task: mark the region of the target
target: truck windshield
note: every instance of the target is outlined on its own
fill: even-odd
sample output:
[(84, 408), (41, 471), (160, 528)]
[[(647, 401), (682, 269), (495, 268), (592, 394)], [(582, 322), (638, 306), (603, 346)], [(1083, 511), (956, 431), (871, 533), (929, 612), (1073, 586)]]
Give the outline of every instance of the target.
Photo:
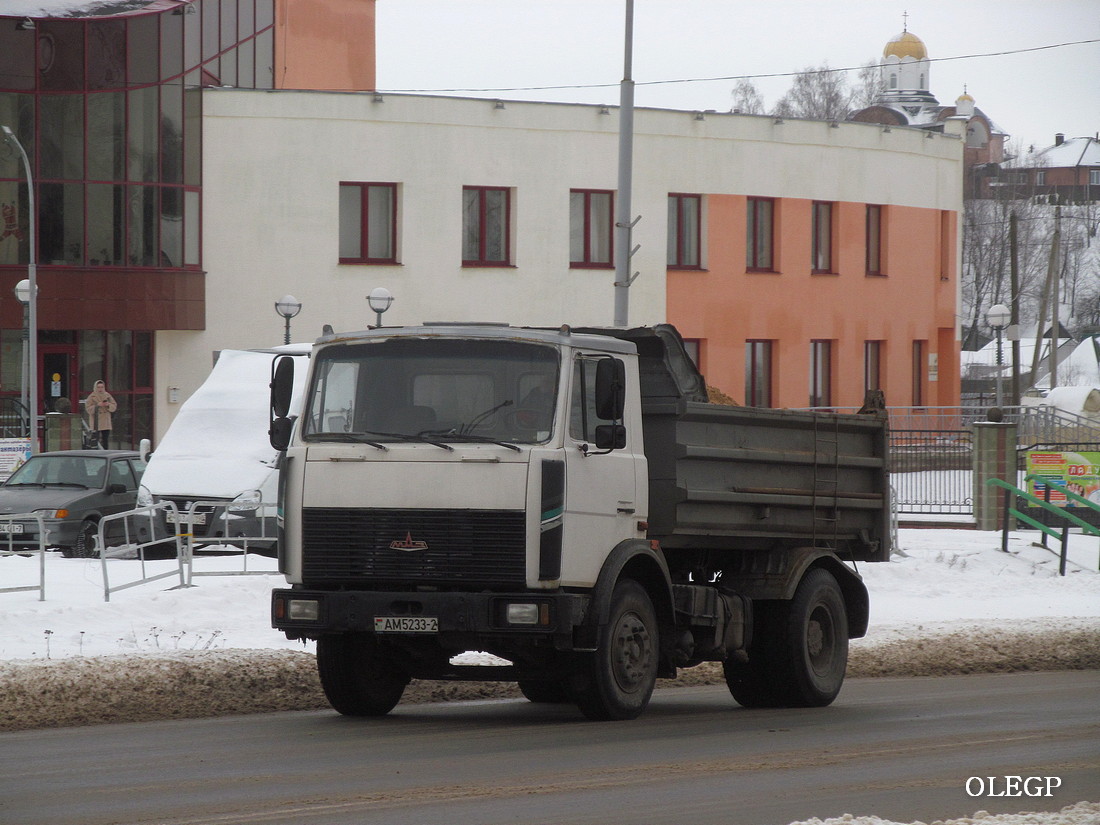
[(377, 445), (387, 442), (423, 441), (450, 449), (449, 443), (479, 441), (508, 445), (544, 443), (550, 439), (554, 427), (560, 356), (556, 348), (528, 342), (445, 338), (393, 339), (328, 347), (317, 354), (302, 431), (305, 441), (357, 441)]

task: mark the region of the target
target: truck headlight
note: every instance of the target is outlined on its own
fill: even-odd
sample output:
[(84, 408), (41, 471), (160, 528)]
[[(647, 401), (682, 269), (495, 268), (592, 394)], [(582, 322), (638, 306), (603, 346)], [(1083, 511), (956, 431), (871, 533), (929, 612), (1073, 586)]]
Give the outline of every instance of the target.
[(549, 604), (542, 602), (532, 603), (508, 603), (505, 607), (505, 621), (510, 625), (548, 626), (550, 622), (550, 613)]
[(295, 621), (317, 621), (320, 617), (320, 602), (316, 600), (302, 599), (289, 599), (287, 605), (287, 619)]
[(262, 497), (259, 490), (248, 490), (238, 494), (228, 506), (228, 510), (232, 512), (247, 512), (256, 510), (262, 503)]
[(149, 489), (144, 486), (139, 486), (136, 502), (136, 507), (150, 507), (154, 505), (154, 499)]

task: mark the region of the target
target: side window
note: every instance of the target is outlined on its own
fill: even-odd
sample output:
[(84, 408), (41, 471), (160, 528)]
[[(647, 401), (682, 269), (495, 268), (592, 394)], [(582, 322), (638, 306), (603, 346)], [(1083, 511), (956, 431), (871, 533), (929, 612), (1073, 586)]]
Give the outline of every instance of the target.
[(574, 363), (572, 389), (570, 403), (570, 437), (579, 441), (595, 441), (595, 431), (597, 426), (615, 423), (610, 419), (602, 419), (597, 416), (595, 394), (597, 365), (599, 358), (579, 356)]
[(108, 484), (122, 484), (128, 490), (136, 489), (136, 482), (133, 474), (127, 461), (114, 461), (110, 465)]

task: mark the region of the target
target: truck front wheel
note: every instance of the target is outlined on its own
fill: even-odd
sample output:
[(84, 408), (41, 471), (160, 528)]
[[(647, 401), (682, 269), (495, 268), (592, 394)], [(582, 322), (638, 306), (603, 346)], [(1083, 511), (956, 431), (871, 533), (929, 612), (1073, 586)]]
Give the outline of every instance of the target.
[(623, 580), (617, 584), (612, 596), (609, 623), (602, 629), (597, 652), (588, 654), (575, 683), (575, 697), (580, 710), (591, 720), (622, 720), (636, 718), (646, 709), (655, 685), (658, 661), (659, 633), (655, 611), (651, 599), (641, 585), (632, 580)]
[(397, 705), (410, 678), (399, 669), (380, 651), (376, 639), (366, 634), (322, 635), (317, 642), (317, 661), (319, 677), (325, 694), (331, 706), (341, 714), (352, 716), (384, 716)]

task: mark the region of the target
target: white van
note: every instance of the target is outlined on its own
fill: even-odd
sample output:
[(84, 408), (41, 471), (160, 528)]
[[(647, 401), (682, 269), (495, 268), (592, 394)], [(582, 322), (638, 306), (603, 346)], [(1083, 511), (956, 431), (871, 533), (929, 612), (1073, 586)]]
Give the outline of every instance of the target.
[[(240, 539), (246, 536), (248, 549), (266, 553), (274, 549), (277, 536), (273, 520), (277, 493), (277, 453), (270, 445), (268, 436), (270, 383), (273, 358), (284, 354), (307, 359), (311, 345), (295, 344), (264, 350), (221, 350), (209, 377), (186, 401), (148, 461), (138, 501), (141, 506), (166, 501), (174, 502), (182, 520), (191, 511), (190, 528), (196, 544), (241, 544)], [(294, 389), (292, 410), (301, 409), (302, 383), (307, 371), (303, 363), (295, 373), (302, 376)]]

